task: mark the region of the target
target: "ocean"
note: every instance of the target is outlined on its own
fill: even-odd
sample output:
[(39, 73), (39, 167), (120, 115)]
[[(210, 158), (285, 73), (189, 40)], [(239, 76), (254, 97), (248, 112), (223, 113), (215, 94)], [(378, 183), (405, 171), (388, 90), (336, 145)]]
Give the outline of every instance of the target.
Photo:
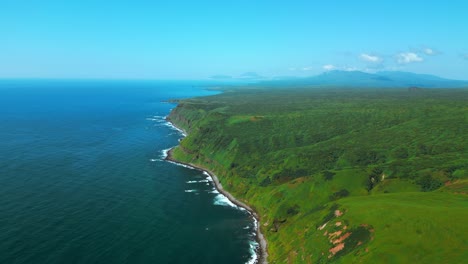
[(215, 94), (202, 88), (205, 83), (184, 81), (94, 81), (72, 80), (0, 80), (0, 263), (45, 263), (247, 263), (255, 261), (255, 224), (247, 211), (238, 208), (217, 192), (207, 176), (203, 172), (163, 161), (165, 150), (176, 145), (183, 135), (163, 119), (176, 106), (163, 100)]

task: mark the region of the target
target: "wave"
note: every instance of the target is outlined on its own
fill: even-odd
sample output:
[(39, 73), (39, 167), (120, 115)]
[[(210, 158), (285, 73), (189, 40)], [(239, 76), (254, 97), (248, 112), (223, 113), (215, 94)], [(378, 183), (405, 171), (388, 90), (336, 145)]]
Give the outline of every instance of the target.
[(156, 115), (151, 117), (146, 118), (146, 120), (151, 121), (157, 122), (159, 123), (163, 122), (167, 122), (166, 120), (166, 116), (160, 116)]
[(172, 124), (171, 122), (165, 122), (163, 125), (168, 127), (179, 132), (183, 137), (185, 137), (188, 135), (181, 129), (180, 129)]
[(197, 192), (197, 190), (196, 189), (192, 189), (190, 190), (184, 190), (184, 192), (188, 193)]
[(167, 116), (158, 116), (157, 115), (150, 117), (146, 118), (146, 120), (153, 121), (160, 124), (155, 124), (158, 125), (162, 125), (170, 128), (176, 131), (184, 137), (188, 136), (187, 135), (184, 130), (181, 129), (173, 125), (171, 122), (167, 121)]
[(187, 183), (191, 183), (189, 184), (196, 183), (206, 183), (210, 182), (206, 179), (202, 180), (195, 180), (185, 182)]
[(165, 122), (165, 120), (158, 119), (154, 118), (146, 118), (146, 120), (155, 122), (160, 123)]
[(203, 174), (207, 176), (207, 180), (210, 182), (213, 182), (213, 180), (211, 176), (208, 172), (204, 171), (203, 170)]
[(218, 193), (219, 194), (214, 197), (214, 204), (217, 205), (233, 207), (234, 208), (238, 209), (242, 208), (238, 206), (230, 201), (225, 195)]
[(245, 263), (248, 264), (253, 264), (257, 263), (258, 259), (258, 255), (257, 252), (259, 245), (257, 241), (253, 240), (252, 240), (250, 241), (249, 242), (249, 251), (251, 254), (251, 258)]
[[(252, 236), (255, 238), (249, 241), (249, 252), (251, 253), (251, 257), (246, 264), (254, 264), (258, 262), (259, 260), (258, 252), (260, 245), (255, 239), (256, 235), (257, 237), (258, 224), (259, 224), (257, 219), (254, 217), (252, 217), (253, 219), (254, 228), (253, 229)], [(253, 215), (251, 214), (253, 213), (249, 212), (250, 215)]]
[(190, 169), (196, 170), (197, 169), (193, 167), (188, 165), (183, 164), (168, 160), (165, 160), (168, 162), (178, 166), (184, 167)]
[(166, 159), (168, 155), (168, 152), (173, 148), (169, 148), (161, 150), (161, 157), (162, 159)]
[(208, 193), (219, 194), (219, 192), (216, 188), (212, 189), (214, 190), (208, 191)]
[(161, 159), (150, 159), (151, 162), (161, 161)]

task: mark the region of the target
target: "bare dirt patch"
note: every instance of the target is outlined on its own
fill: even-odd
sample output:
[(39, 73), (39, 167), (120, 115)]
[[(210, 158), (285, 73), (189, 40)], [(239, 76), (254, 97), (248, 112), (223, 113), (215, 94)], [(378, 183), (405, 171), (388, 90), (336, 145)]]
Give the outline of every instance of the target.
[(329, 252), (332, 254), (327, 257), (330, 258), (334, 256), (335, 254), (344, 249), (344, 245), (345, 247), (344, 243), (341, 243), (337, 245), (329, 250)]
[(345, 234), (332, 242), (333, 244), (337, 244), (341, 243), (351, 235), (351, 232), (349, 232)]
[(343, 213), (339, 210), (335, 210), (334, 214), (335, 214), (336, 217), (339, 217), (343, 215)]

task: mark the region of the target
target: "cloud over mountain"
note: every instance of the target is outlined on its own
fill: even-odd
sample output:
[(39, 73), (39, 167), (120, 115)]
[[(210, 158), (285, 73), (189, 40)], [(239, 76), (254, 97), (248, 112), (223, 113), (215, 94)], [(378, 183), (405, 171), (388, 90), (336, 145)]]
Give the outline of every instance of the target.
[(370, 55), (365, 53), (363, 53), (359, 56), (360, 58), (360, 59), (364, 61), (373, 63), (377, 63), (382, 61), (382, 58), (379, 57), (374, 55)]
[(327, 71), (330, 71), (335, 69), (337, 68), (333, 65), (329, 64), (325, 65), (322, 67), (322, 68)]
[(407, 52), (405, 53), (401, 53), (397, 54), (396, 59), (399, 64), (407, 64), (417, 62), (421, 62), (425, 60), (417, 54), (412, 52)]

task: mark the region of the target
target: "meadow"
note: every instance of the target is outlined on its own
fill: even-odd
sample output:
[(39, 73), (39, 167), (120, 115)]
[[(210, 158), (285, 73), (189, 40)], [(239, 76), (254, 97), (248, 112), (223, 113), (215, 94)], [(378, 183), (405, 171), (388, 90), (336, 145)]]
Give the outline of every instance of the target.
[(227, 89), (219, 95), (180, 100), (168, 118), (189, 134), (173, 152), (174, 158), (208, 168), (216, 173), (224, 187), (236, 197), (251, 205), (261, 217), (261, 229), (268, 239), (269, 263), (363, 263), (377, 262), (394, 263), (460, 263), (468, 258), (468, 228), (465, 223), (468, 218), (468, 138), (468, 89), (338, 88), (276, 88), (251, 87), (244, 89)]

